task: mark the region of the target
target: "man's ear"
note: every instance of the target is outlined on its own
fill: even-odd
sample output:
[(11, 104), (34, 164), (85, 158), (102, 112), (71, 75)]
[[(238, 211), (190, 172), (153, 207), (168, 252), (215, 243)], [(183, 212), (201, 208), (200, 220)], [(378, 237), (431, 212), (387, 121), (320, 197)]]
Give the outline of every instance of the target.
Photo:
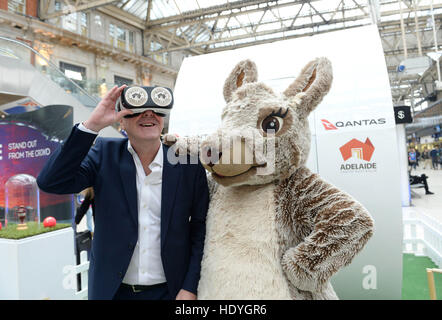
[(284, 95), (289, 99), (298, 96), (301, 102), (297, 107), (297, 111), (301, 116), (306, 117), (311, 113), (322, 100), (325, 95), (329, 92), (333, 78), (332, 66), (330, 60), (324, 57), (320, 57), (308, 63), (302, 70), (300, 74), (292, 84), (284, 91)]
[(256, 64), (250, 60), (243, 60), (236, 65), (228, 77), (225, 81), (223, 92), (224, 96), (226, 102), (229, 102), (232, 98), (232, 94), (241, 86), (246, 83), (256, 82), (258, 76)]

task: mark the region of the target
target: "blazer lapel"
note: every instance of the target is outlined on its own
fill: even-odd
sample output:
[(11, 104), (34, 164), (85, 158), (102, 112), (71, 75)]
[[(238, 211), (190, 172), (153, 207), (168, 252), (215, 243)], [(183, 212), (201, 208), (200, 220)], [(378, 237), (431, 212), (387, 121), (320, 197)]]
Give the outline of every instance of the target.
[(123, 150), (121, 151), (120, 174), (122, 180), (122, 184), (125, 196), (127, 200), (129, 209), (129, 213), (138, 230), (138, 222), (137, 197), (136, 174), (136, 170), (133, 158), (127, 149), (127, 141), (123, 145)]
[(167, 152), (169, 148), (163, 145), (163, 163), (162, 184), (161, 207), (161, 248), (164, 245), (166, 237), (169, 224), (172, 217), (176, 194), (177, 188), (181, 174), (181, 168), (179, 165), (170, 163), (167, 158)]

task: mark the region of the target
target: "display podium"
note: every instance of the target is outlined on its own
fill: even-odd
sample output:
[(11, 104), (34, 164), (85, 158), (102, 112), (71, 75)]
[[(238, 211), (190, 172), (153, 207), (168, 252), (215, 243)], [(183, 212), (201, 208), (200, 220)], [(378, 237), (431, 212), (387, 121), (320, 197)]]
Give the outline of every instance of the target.
[(66, 288), (63, 284), (66, 276), (63, 272), (63, 268), (67, 265), (75, 265), (74, 238), (73, 228), (66, 228), (18, 240), (4, 239), (0, 239), (0, 255), (1, 259), (0, 268), (0, 300), (40, 300), (44, 299), (55, 300), (65, 300), (76, 299), (75, 294), (75, 288)]

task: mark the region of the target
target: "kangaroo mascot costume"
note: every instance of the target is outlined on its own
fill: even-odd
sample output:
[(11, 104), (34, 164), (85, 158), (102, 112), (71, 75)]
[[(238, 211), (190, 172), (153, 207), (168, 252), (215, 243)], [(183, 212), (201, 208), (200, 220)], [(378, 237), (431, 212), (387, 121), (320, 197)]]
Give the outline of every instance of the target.
[[(312, 173), (305, 165), (309, 153), (311, 137), (307, 117), (321, 101), (331, 88), (332, 70), (330, 61), (325, 58), (317, 58), (306, 65), (296, 80), (281, 94), (275, 94), (271, 88), (257, 81), (257, 67), (250, 59), (240, 62), (226, 79), (223, 92), (226, 103), (221, 115), (222, 123), (217, 132), (201, 141), (199, 151), (201, 161), (210, 173), (211, 201), (207, 216), (205, 245), (198, 291), (198, 299), (338, 299), (330, 283), (331, 276), (351, 262), (373, 234), (373, 220), (364, 207), (349, 195)], [(175, 138), (168, 134), (165, 140), (170, 140), (176, 150), (188, 149), (189, 142), (199, 138)], [(231, 141), (236, 141), (242, 156), (237, 162), (232, 158)]]

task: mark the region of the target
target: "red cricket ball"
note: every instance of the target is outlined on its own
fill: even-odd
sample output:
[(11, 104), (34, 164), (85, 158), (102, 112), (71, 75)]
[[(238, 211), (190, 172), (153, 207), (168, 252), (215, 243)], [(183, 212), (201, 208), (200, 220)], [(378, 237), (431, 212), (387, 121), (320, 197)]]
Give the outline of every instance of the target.
[(45, 227), (54, 227), (56, 224), (56, 220), (55, 218), (50, 216), (50, 217), (45, 218), (43, 221), (44, 228)]

